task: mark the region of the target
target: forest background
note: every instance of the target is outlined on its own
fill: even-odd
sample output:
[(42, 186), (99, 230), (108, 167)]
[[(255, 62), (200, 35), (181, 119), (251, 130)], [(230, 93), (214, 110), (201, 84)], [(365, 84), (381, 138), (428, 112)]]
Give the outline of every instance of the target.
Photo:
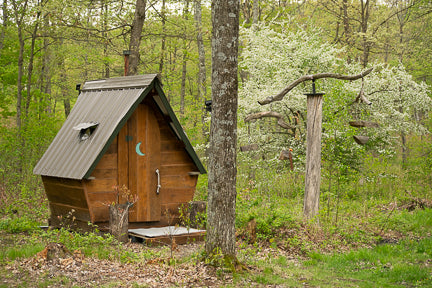
[[(240, 18), (241, 30), (239, 61), (239, 120), (238, 124), (237, 227), (242, 232), (252, 220), (256, 222), (258, 239), (279, 245), (307, 251), (308, 247), (298, 241), (291, 229), (300, 229), (304, 188), (306, 99), (304, 93), (310, 92), (310, 82), (301, 85), (282, 101), (263, 107), (256, 102), (274, 94), (302, 75), (328, 72), (346, 74), (356, 74), (372, 66), (374, 70), (364, 81), (346, 82), (335, 80), (317, 80), (318, 90), (326, 93), (324, 102), (321, 200), (319, 222), (325, 231), (340, 239), (321, 245), (337, 246), (347, 242), (370, 243), (384, 237), (402, 222), (395, 216), (402, 206), (412, 209), (429, 206), (432, 186), (431, 100), (429, 87), (432, 83), (431, 50), (432, 4), (425, 0), (398, 1), (355, 0), (279, 1), (242, 1)], [(1, 9), (0, 64), (0, 214), (9, 221), (18, 212), (20, 216), (19, 225), (33, 225), (43, 223), (48, 217), (47, 202), (40, 179), (31, 172), (61, 126), (77, 99), (76, 84), (91, 80), (124, 75), (123, 51), (128, 50), (136, 5), (134, 1), (115, 1), (3, 0)], [(205, 100), (210, 100), (211, 19), (209, 1), (146, 1), (145, 18), (140, 40), (138, 74), (160, 73), (167, 97), (204, 164), (207, 160), (210, 112), (205, 109)], [(207, 196), (207, 178), (202, 174), (195, 198), (204, 201)], [(355, 128), (348, 124), (356, 119), (376, 123), (379, 127)], [(365, 145), (358, 145), (352, 136), (367, 136), (369, 140)], [(280, 160), (281, 151), (289, 151), (292, 160)], [(252, 151), (241, 151), (240, 147), (250, 147)]]

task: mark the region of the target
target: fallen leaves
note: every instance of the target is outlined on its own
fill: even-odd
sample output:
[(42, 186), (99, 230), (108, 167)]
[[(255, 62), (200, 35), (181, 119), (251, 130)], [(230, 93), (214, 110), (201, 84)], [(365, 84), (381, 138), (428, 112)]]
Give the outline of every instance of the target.
[[(91, 257), (85, 257), (82, 251), (78, 250), (71, 252), (65, 250), (61, 243), (49, 243), (46, 248), (32, 258), (17, 260), (8, 265), (7, 269), (16, 275), (21, 275), (13, 279), (15, 281), (13, 285), (19, 285), (16, 278), (20, 278), (24, 275), (28, 275), (27, 281), (41, 281), (46, 277), (51, 278), (62, 277), (68, 279), (71, 285), (83, 287), (94, 287), (108, 284), (120, 287), (130, 287), (135, 284), (144, 285), (151, 287), (170, 287), (174, 286), (191, 287), (216, 287), (232, 283), (232, 275), (229, 273), (217, 273), (217, 268), (205, 264), (201, 262), (187, 262), (179, 264), (176, 263), (169, 265), (170, 262), (163, 258), (158, 258), (144, 262), (134, 263), (123, 263), (116, 261), (99, 259)], [(188, 249), (187, 245), (181, 245), (178, 250)]]

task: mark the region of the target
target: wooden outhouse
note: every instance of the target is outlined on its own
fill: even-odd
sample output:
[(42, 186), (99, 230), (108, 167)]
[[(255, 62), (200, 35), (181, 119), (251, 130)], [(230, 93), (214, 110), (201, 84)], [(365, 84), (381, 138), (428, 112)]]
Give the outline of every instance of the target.
[(90, 222), (106, 229), (109, 219), (108, 205), (117, 201), (114, 187), (126, 186), (137, 199), (129, 214), (129, 227), (151, 227), (171, 225), (178, 219), (180, 206), (192, 200), (197, 183), (198, 175), (206, 172), (174, 113), (163, 91), (162, 86), (157, 74), (129, 76), (87, 82), (83, 85), (76, 103), (64, 124), (34, 169), (34, 174), (41, 175), (51, 211), (50, 224), (57, 227), (68, 217), (73, 219), (73, 225), (86, 226)]

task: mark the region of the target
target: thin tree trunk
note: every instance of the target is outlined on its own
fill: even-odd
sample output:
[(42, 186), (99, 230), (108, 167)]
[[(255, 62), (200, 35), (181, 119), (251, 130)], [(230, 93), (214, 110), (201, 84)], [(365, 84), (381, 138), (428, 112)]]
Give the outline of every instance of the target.
[[(201, 0), (194, 0), (194, 8), (195, 12), (194, 16), (197, 34), (197, 40), (199, 67), (197, 91), (198, 91), (197, 96), (197, 101), (205, 101), (207, 96), (206, 81), (206, 67), (205, 48), (203, 39), (202, 24), (202, 17)], [(206, 139), (208, 134), (208, 129), (205, 123), (206, 112), (201, 113), (202, 134)]]
[(185, 95), (186, 85), (187, 63), (187, 51), (184, 51), (183, 53), (182, 64), (182, 71), (181, 86), (180, 105), (180, 115), (184, 115), (185, 105)]
[(252, 22), (253, 24), (257, 24), (259, 20), (259, 0), (253, 0), (253, 18)]
[(162, 33), (161, 48), (160, 55), (159, 70), (159, 74), (161, 74), (163, 73), (164, 63), (165, 52), (166, 48), (165, 49), (166, 41), (166, 36), (165, 13), (165, 9), (166, 1), (164, 0), (162, 0), (161, 17), (162, 15)]
[(63, 101), (65, 117), (67, 118), (69, 116), (71, 109), (70, 100), (69, 98), (70, 96), (68, 92), (67, 85), (68, 81), (67, 80), (67, 74), (65, 64), (64, 56), (61, 56), (60, 60), (59, 58), (60, 76), (61, 82), (60, 86), (62, 99)]
[[(348, 0), (343, 0), (342, 2), (343, 18), (343, 22), (345, 38), (345, 44), (349, 52), (349, 51), (352, 47), (351, 46), (351, 32), (349, 20), (348, 11)], [(351, 61), (351, 55), (350, 53), (347, 53), (347, 62), (350, 63)]]
[(25, 108), (25, 113), (26, 117), (28, 116), (29, 108), (31, 100), (31, 91), (32, 79), (33, 71), (35, 43), (36, 41), (38, 28), (39, 26), (39, 19), (41, 14), (40, 10), (37, 14), (36, 20), (34, 26), (35, 24), (31, 37), (31, 42), (30, 55), (28, 67), (27, 72), (27, 84), (26, 86), (27, 92)]
[(105, 0), (101, 0), (101, 10), (103, 15), (102, 20), (102, 27), (103, 32), (102, 33), (102, 37), (104, 42), (103, 46), (104, 62), (104, 68), (103, 77), (105, 78), (109, 78), (110, 76), (110, 69), (108, 57), (108, 44), (109, 44), (107, 32), (107, 25), (108, 19), (107, 21), (108, 15), (108, 4)]
[[(180, 115), (184, 115), (185, 105), (186, 84), (187, 68), (187, 58), (188, 50), (186, 36), (186, 31), (185, 33), (183, 43), (182, 67), (182, 69), (181, 88), (180, 103)], [(189, 7), (189, 0), (187, 0), (185, 4), (185, 6), (183, 14), (183, 18), (188, 21)]]
[[(49, 46), (49, 41), (46, 36), (44, 39), (42, 66), (40, 77), (40, 91), (44, 91), (39, 100), (39, 118), (41, 118), (44, 111), (44, 109), (47, 113), (51, 113), (50, 103), (46, 103), (46, 95), (51, 95), (51, 72), (50, 70), (51, 54)], [(45, 21), (45, 25), (48, 25), (47, 21)]]
[(131, 53), (129, 57), (129, 68), (128, 75), (136, 75), (138, 70), (138, 65), (140, 56), (139, 51), (141, 39), (141, 35), (145, 19), (146, 5), (146, 0), (136, 0), (136, 8), (133, 22), (131, 32), (130, 42), (129, 45), (129, 49)]
[(207, 94), (206, 83), (206, 71), (205, 50), (202, 29), (202, 19), (201, 0), (195, 0), (195, 22), (197, 34), (197, 39), (198, 53), (199, 63), (198, 86), (198, 99), (205, 99)]
[[(51, 65), (52, 57), (50, 45), (51, 45), (50, 41), (48, 37), (43, 37), (43, 50), (42, 67), (40, 75), (40, 89), (43, 93), (39, 100), (39, 118), (41, 118), (44, 111), (47, 113), (51, 113), (53, 109), (52, 110), (51, 103)], [(49, 17), (48, 13), (43, 15), (44, 26), (48, 28), (50, 26)]]
[(212, 114), (210, 138), (210, 149), (208, 183), (208, 207), (206, 251), (210, 256), (221, 252), (228, 259), (235, 258), (236, 251), (235, 244), (235, 216), (236, 194), (236, 159), (237, 125), (238, 89), (237, 67), (238, 61), (239, 11), (239, 2), (226, 0), (212, 0), (212, 21), (213, 25), (212, 44)]
[(1, 55), (4, 45), (4, 40), (6, 31), (8, 24), (8, 15), (7, 4), (7, 0), (3, 0), (2, 11), (2, 17), (3, 15), (2, 24), (2, 30), (0, 34), (0, 55)]
[(25, 12), (27, 8), (28, 1), (27, 0), (22, 3), (23, 9), (19, 11), (19, 8), (16, 0), (12, 0), (13, 7), (18, 30), (19, 47), (18, 66), (17, 89), (17, 94), (16, 111), (17, 109), (16, 124), (19, 132), (21, 130), (22, 122), (22, 102), (23, 94), (22, 96), (23, 88), (23, 83), (22, 83), (24, 72), (24, 48), (25, 42), (23, 36), (23, 32), (22, 23)]
[(369, 4), (370, 4), (369, 0), (364, 1), (362, 0), (360, 1), (361, 5), (361, 23), (362, 41), (363, 56), (362, 59), (362, 67), (364, 68), (367, 66), (368, 62), (371, 45), (368, 39), (367, 32), (368, 32), (369, 10)]
[(17, 111), (16, 122), (18, 130), (21, 130), (22, 118), (22, 95), (23, 87), (22, 80), (24, 72), (23, 61), (24, 63), (24, 45), (25, 45), (23, 37), (21, 28), (18, 28), (18, 34), (20, 49), (19, 47), (18, 67), (17, 88), (17, 96), (16, 109)]

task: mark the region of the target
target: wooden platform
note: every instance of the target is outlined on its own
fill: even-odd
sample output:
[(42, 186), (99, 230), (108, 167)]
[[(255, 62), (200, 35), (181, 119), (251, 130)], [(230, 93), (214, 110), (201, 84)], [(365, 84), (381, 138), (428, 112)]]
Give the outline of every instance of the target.
[(142, 242), (149, 245), (153, 245), (172, 244), (173, 240), (178, 245), (185, 244), (198, 241), (203, 241), (206, 234), (206, 230), (200, 230), (192, 228), (188, 228), (179, 226), (164, 226), (166, 227), (145, 228), (129, 229), (129, 235), (133, 241)]

